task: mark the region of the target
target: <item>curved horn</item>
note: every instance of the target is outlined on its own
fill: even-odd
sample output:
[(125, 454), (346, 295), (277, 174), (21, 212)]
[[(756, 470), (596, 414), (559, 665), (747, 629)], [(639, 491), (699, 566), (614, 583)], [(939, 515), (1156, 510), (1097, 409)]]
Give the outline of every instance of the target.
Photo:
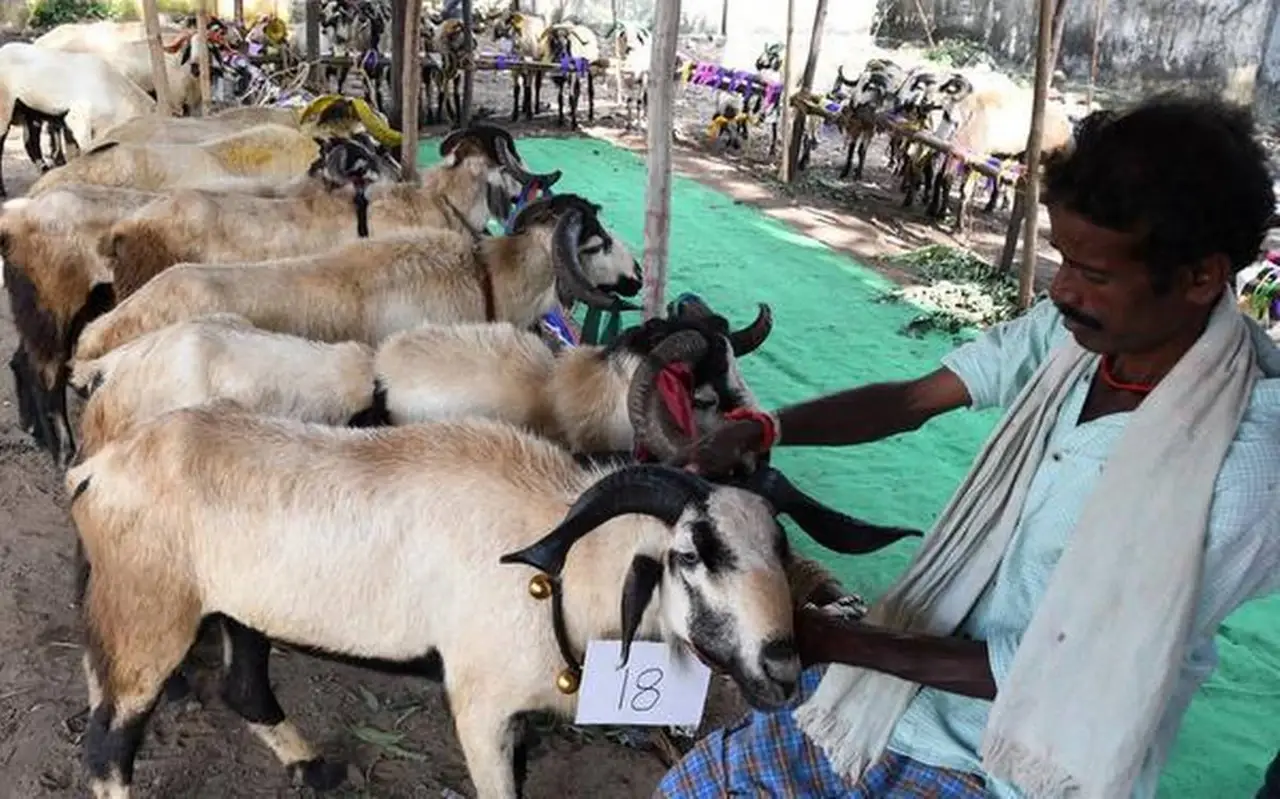
[(642, 514), (658, 519), (669, 526), (674, 525), (687, 507), (708, 497), (712, 488), (710, 483), (686, 470), (654, 464), (641, 464), (627, 467), (607, 475), (588, 488), (573, 504), (560, 524), (544, 537), (528, 547), (502, 555), (499, 560), (502, 564), (523, 563), (551, 575), (559, 575), (564, 565), (568, 552), (576, 542), (611, 519), (624, 514)]
[(765, 466), (757, 470), (740, 486), (763, 497), (770, 502), (776, 513), (786, 513), (816, 542), (830, 550), (845, 554), (863, 554), (876, 551), (906, 537), (922, 537), (922, 530), (876, 525), (847, 515), (824, 504), (799, 490), (776, 468)]
[(636, 441), (644, 446), (658, 460), (667, 461), (679, 453), (688, 439), (668, 410), (658, 390), (657, 380), (662, 371), (672, 362), (682, 362), (695, 367), (710, 351), (711, 343), (703, 334), (695, 330), (683, 330), (673, 334), (658, 344), (638, 367), (633, 375), (628, 394), (628, 414), (634, 429)]
[(751, 324), (741, 330), (730, 332), (729, 338), (735, 356), (742, 356), (752, 352), (762, 345), (772, 330), (772, 316), (771, 307), (765, 303), (758, 303), (758, 315)]
[(584, 221), (584, 212), (576, 207), (565, 211), (556, 223), (552, 239), (552, 258), (556, 281), (574, 298), (583, 302), (589, 307), (604, 310), (635, 310), (635, 306), (598, 288), (584, 273), (578, 252)]
[(513, 139), (508, 135), (501, 137), (501, 145), (497, 149), (500, 164), (507, 168), (523, 186), (527, 186), (536, 180), (543, 189), (551, 188), (562, 176), (561, 170), (555, 170), (549, 173), (532, 173), (524, 167), (515, 151)]

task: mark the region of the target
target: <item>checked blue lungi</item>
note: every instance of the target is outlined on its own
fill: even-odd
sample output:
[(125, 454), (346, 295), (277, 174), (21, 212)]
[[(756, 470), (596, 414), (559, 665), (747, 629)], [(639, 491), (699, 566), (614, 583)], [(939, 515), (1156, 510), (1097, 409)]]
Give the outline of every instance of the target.
[(866, 771), (855, 786), (834, 773), (825, 755), (797, 726), (791, 712), (816, 690), (825, 668), (817, 665), (802, 672), (798, 698), (791, 707), (776, 712), (750, 712), (736, 724), (715, 731), (704, 738), (661, 780), (653, 799), (722, 799), (726, 797), (785, 797), (789, 799), (986, 799), (985, 782), (980, 775), (931, 767), (889, 751)]

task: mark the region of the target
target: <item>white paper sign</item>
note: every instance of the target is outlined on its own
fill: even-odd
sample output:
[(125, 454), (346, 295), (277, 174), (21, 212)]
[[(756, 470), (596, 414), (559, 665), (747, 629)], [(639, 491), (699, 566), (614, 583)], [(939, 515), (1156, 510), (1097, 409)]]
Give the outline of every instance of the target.
[(701, 721), (709, 686), (710, 670), (693, 656), (678, 657), (672, 647), (664, 643), (637, 641), (632, 644), (628, 663), (620, 668), (621, 641), (590, 640), (588, 644), (579, 693), (575, 725), (641, 725), (664, 726), (696, 725)]

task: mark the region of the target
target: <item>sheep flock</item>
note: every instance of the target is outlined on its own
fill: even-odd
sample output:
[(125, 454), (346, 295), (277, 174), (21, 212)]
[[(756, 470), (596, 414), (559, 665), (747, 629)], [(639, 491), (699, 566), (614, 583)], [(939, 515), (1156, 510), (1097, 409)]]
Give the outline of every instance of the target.
[[(125, 75), (126, 53), (113, 62), (96, 55), (100, 90), (41, 104), (35, 78), (1, 86), (36, 145), (46, 133), (68, 145), (27, 192), (0, 207), (3, 283), (19, 339), (10, 362), (21, 428), (61, 470), (76, 537), (66, 542), (82, 621), (88, 725), (82, 743), (85, 775), (95, 797), (146, 795), (134, 786), (134, 760), (157, 702), (185, 692), (190, 650), (205, 630), (222, 636), (222, 698), (295, 779), (317, 790), (344, 784), (348, 767), (314, 747), (286, 716), (271, 688), (268, 654), (274, 644), (374, 668), (393, 668), (442, 682), (475, 794), (484, 799), (521, 795), (529, 713), (573, 717), (587, 642), (596, 639), (663, 641), (728, 677), (752, 707), (777, 708), (793, 697), (800, 668), (792, 633), (792, 612), (805, 603), (847, 606), (852, 597), (816, 563), (794, 554), (778, 520), (783, 514), (825, 546), (856, 555), (919, 532), (872, 525), (820, 504), (759, 455), (748, 455), (727, 475), (696, 475), (671, 464), (689, 443), (729, 420), (762, 415), (739, 362), (766, 345), (775, 320), (767, 302), (736, 324), (694, 296), (606, 341), (568, 345), (548, 335), (542, 319), (581, 306), (608, 312), (634, 311), (644, 275), (632, 250), (591, 197), (549, 191), (564, 173), (532, 171), (505, 127), (479, 122), (453, 129), (439, 142), (440, 161), (406, 181), (392, 152), (359, 113), (305, 113), (278, 107), (237, 107), (202, 117), (159, 116), (147, 91)], [(9, 51), (38, 78), (44, 61), (37, 43)], [(188, 41), (173, 51), (179, 90), (193, 62)]]

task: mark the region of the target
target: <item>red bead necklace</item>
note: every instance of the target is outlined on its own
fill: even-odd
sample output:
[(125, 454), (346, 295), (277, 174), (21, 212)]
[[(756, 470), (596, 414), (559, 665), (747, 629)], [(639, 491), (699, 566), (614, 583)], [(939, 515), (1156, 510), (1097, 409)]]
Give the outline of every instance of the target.
[(1107, 355), (1102, 357), (1100, 367), (1100, 374), (1104, 383), (1109, 387), (1116, 390), (1140, 394), (1149, 394), (1155, 387), (1156, 383), (1127, 383), (1116, 378), (1112, 370), (1112, 356)]

